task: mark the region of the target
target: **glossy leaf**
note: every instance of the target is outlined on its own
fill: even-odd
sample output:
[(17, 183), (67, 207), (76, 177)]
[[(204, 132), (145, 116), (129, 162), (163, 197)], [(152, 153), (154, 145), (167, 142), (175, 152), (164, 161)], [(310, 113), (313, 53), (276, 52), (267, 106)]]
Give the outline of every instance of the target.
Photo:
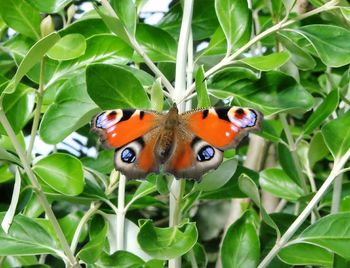
[(255, 229), (252, 212), (246, 211), (238, 220), (229, 227), (227, 231), (223, 240), (221, 251), (221, 260), (223, 267), (228, 268), (237, 268), (241, 267), (252, 268), (256, 268), (260, 257), (260, 252), (259, 239)]
[(41, 60), (46, 53), (60, 38), (60, 37), (57, 33), (53, 33), (41, 39), (33, 45), (25, 56), (19, 66), (15, 75), (4, 91), (3, 93), (9, 94), (14, 92), (16, 87), (21, 80), (34, 65)]
[(77, 58), (85, 53), (86, 47), (86, 41), (83, 35), (79, 34), (70, 34), (63, 37), (48, 51), (47, 55), (52, 59), (60, 61), (61, 60), (69, 60)]
[(278, 255), (281, 260), (289, 264), (296, 265), (305, 265), (320, 266), (324, 266), (328, 267), (332, 265), (333, 254), (326, 249), (312, 244), (306, 243), (299, 243), (297, 244), (292, 244), (286, 247), (282, 248)]
[(43, 1), (39, 0), (28, 0), (29, 3), (35, 7), (35, 8), (44, 13), (57, 13), (60, 11), (71, 2), (73, 1), (71, 0), (47, 0)]
[(280, 52), (278, 53), (274, 53), (266, 56), (248, 57), (244, 59), (240, 60), (240, 62), (244, 63), (251, 67), (261, 71), (268, 71), (273, 70), (278, 68), (287, 62), (289, 58), (289, 54), (286, 52)]
[(313, 137), (310, 143), (309, 151), (308, 152), (308, 156), (310, 164), (310, 165), (312, 168), (315, 164), (317, 162), (325, 157), (329, 154), (329, 151), (326, 145), (322, 134), (320, 133), (322, 132), (317, 132)]
[(207, 82), (205, 78), (205, 72), (203, 66), (200, 66), (197, 71), (196, 76), (195, 82), (196, 84), (197, 97), (198, 101), (198, 108), (206, 108), (211, 106), (210, 98), (209, 98), (207, 86)]
[(84, 165), (104, 174), (110, 174), (114, 167), (114, 151), (112, 150), (104, 150), (99, 152), (97, 158), (92, 158), (88, 157), (86, 158), (82, 158), (81, 160)]
[(242, 198), (247, 197), (247, 195), (240, 190), (238, 182), (239, 177), (243, 174), (247, 174), (250, 178), (252, 178), (255, 183), (258, 183), (258, 179), (259, 179), (258, 173), (255, 172), (251, 170), (240, 165), (238, 165), (237, 169), (233, 176), (231, 177), (227, 183), (225, 183), (222, 187), (212, 191), (204, 192), (201, 193), (201, 198), (204, 199), (221, 199)]
[[(151, 256), (146, 253), (146, 252), (142, 250), (138, 242), (137, 237), (140, 229), (136, 224), (129, 220), (125, 218), (124, 227), (124, 248), (125, 250), (134, 254), (144, 260), (150, 260)], [(108, 248), (107, 252), (110, 254), (114, 254), (117, 250), (117, 228), (116, 224), (117, 220), (117, 216), (114, 214), (104, 214), (104, 216), (109, 225), (107, 237), (108, 243)]]
[(350, 31), (338, 26), (332, 25), (323, 25), (310, 25), (304, 26), (299, 29), (308, 39), (312, 44), (319, 56), (323, 63), (331, 67), (339, 67), (350, 63), (350, 56), (348, 52), (348, 45), (350, 41)]
[(200, 191), (211, 191), (216, 190), (223, 186), (223, 185), (227, 183), (234, 174), (237, 168), (238, 163), (237, 159), (233, 158), (223, 162), (216, 170), (213, 170), (204, 175), (201, 181), (195, 184), (194, 189)]
[[(195, 0), (193, 4), (193, 9), (192, 22), (191, 26), (194, 40), (202, 40), (210, 37), (219, 26), (219, 24), (215, 12), (214, 1), (210, 0)], [(166, 13), (159, 23), (159, 27), (168, 32), (174, 37), (177, 38), (179, 35), (182, 20), (183, 12), (182, 4), (179, 1), (170, 8), (169, 12)], [(224, 47), (226, 50), (226, 42), (224, 36)]]
[(282, 44), (291, 54), (291, 60), (302, 70), (311, 70), (316, 66), (316, 62), (310, 54), (301, 47), (294, 41), (292, 40), (286, 35), (280, 34), (279, 32), (278, 39)]
[(40, 136), (46, 143), (55, 144), (61, 141), (74, 131), (91, 121), (91, 119), (99, 110), (95, 103), (91, 100), (86, 91), (85, 79), (84, 72), (78, 72), (76, 76), (62, 80), (58, 88), (58, 93), (56, 97), (55, 103), (52, 104), (44, 115), (41, 122), (40, 129)]
[(106, 11), (102, 8), (101, 9), (94, 5), (95, 9), (102, 19), (109, 30), (114, 33), (119, 37), (125, 42), (129, 44), (130, 44), (129, 38), (126, 30), (124, 27), (123, 23), (120, 20), (120, 19), (115, 16), (112, 16)]
[(133, 36), (135, 35), (136, 27), (136, 22), (137, 18), (136, 7), (133, 1), (129, 0), (111, 0), (111, 4), (113, 8), (116, 12), (119, 18), (127, 30), (128, 34), (129, 33)]
[[(71, 243), (75, 232), (77, 228), (79, 223), (84, 215), (82, 211), (78, 211), (71, 213), (62, 218), (59, 219), (59, 224), (63, 231), (68, 242), (69, 243)], [(79, 239), (79, 243), (84, 241), (87, 234), (87, 225), (85, 225), (82, 229), (81, 234)]]
[[(58, 246), (55, 241), (47, 232), (47, 231), (32, 219), (21, 215), (17, 215), (14, 219), (8, 234), (4, 233), (1, 227), (0, 230), (0, 256), (6, 256), (10, 255), (17, 256), (26, 255), (49, 254), (56, 253)], [(0, 221), (2, 221), (5, 213), (0, 213)]]
[(348, 127), (350, 124), (350, 110), (343, 115), (333, 120), (328, 123), (322, 128), (322, 132), (325, 142), (332, 154), (336, 158), (340, 157), (343, 155), (349, 150), (350, 146), (350, 128)]
[(143, 267), (143, 266), (145, 262), (139, 257), (127, 251), (118, 251), (111, 255), (108, 255), (105, 253), (103, 251), (100, 257), (96, 263), (97, 266), (102, 267), (130, 268)]
[[(35, 95), (34, 93), (34, 89), (27, 87), (23, 85), (19, 85), (14, 93), (10, 94), (4, 96), (3, 103), (4, 111), (11, 126), (15, 133), (19, 133), (28, 121), (29, 120), (34, 107), (34, 99)], [(1, 123), (0, 126), (0, 134), (7, 135), (7, 133)]]
[(347, 245), (349, 244), (350, 236), (350, 228), (348, 228), (348, 223), (350, 219), (350, 213), (339, 213), (329, 215), (322, 218), (306, 229), (304, 230), (298, 238), (298, 242), (307, 243), (311, 243), (334, 252), (343, 257), (350, 260), (350, 254)]
[[(108, 229), (108, 225), (104, 220), (104, 219), (99, 217), (95, 217), (92, 221), (91, 223), (90, 230), (90, 238), (89, 242), (85, 244), (83, 248), (80, 250), (78, 254), (81, 259), (85, 262), (89, 264), (92, 264), (96, 262), (99, 258), (103, 248), (106, 237), (106, 236)], [(103, 220), (98, 220), (101, 219)]]
[(6, 23), (10, 27), (16, 31), (30, 38), (36, 39), (36, 40), (40, 39), (40, 23), (41, 19), (39, 11), (34, 8), (27, 1), (23, 0), (10, 0), (6, 1), (0, 1), (0, 13), (2, 18)]
[(227, 42), (228, 46), (227, 48), (230, 53), (232, 47), (236, 44), (243, 35), (246, 30), (249, 30), (250, 24), (249, 19), (250, 21), (250, 11), (248, 5), (246, 1), (232, 0), (215, 0), (215, 10), (220, 24), (226, 37)]
[[(149, 25), (145, 24), (138, 24), (136, 31), (136, 39), (141, 45), (144, 49), (147, 54), (153, 61), (160, 62), (164, 61), (167, 62), (175, 62), (176, 58), (177, 47), (177, 43), (170, 34), (161, 29), (154, 26)], [(136, 56), (135, 60), (140, 61), (144, 61), (140, 56)]]
[(300, 186), (297, 185), (283, 170), (275, 168), (264, 169), (260, 174), (260, 179), (259, 181), (262, 189), (278, 197), (283, 198), (290, 201), (295, 201), (303, 195), (303, 191)]
[(60, 153), (55, 153), (41, 159), (34, 165), (33, 169), (45, 183), (55, 190), (65, 195), (70, 195), (72, 196), (80, 194), (83, 190), (84, 184), (84, 180), (82, 166), (81, 162), (78, 159), (71, 155)]
[(301, 185), (301, 179), (299, 176), (297, 167), (294, 159), (292, 153), (286, 145), (280, 142), (277, 146), (278, 154), (278, 158), (281, 166), (286, 175), (299, 185)]
[(198, 236), (197, 229), (194, 223), (187, 223), (182, 225), (178, 227), (173, 227), (163, 228), (155, 227), (150, 220), (146, 220), (140, 227), (140, 231), (138, 235), (138, 240), (139, 244), (144, 251), (153, 257), (162, 260), (172, 259), (173, 258), (178, 257), (186, 253), (193, 247), (197, 240)]
[[(104, 110), (108, 109), (112, 109), (117, 107), (122, 108), (131, 108), (133, 107), (148, 108), (150, 105), (148, 98), (141, 84), (135, 76), (129, 71), (115, 66), (100, 64), (89, 65), (87, 69), (86, 74), (87, 89), (90, 96), (94, 102)], [(123, 80), (119, 78), (123, 76)]]
[(339, 94), (338, 90), (333, 90), (324, 100), (318, 108), (311, 115), (308, 119), (304, 126), (303, 131), (305, 134), (309, 134), (317, 127), (335, 110), (338, 105), (339, 99)]
[(278, 240), (280, 236), (280, 231), (277, 225), (276, 224), (269, 215), (263, 206), (262, 206), (259, 192), (258, 188), (254, 182), (250, 177), (245, 174), (242, 174), (239, 178), (239, 187), (248, 197), (252, 199), (252, 200), (259, 208), (260, 209), (263, 221), (271, 227), (276, 231), (277, 236)]

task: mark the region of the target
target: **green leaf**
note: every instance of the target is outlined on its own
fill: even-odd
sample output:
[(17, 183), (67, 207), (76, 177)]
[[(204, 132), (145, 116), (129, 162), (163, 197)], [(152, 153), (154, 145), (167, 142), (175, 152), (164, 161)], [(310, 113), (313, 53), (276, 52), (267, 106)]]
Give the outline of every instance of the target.
[(41, 159), (34, 165), (33, 169), (45, 183), (55, 190), (65, 195), (72, 196), (80, 194), (83, 190), (84, 186), (84, 181), (82, 165), (78, 159), (71, 155), (60, 153), (55, 153)]
[(315, 164), (317, 162), (325, 157), (329, 154), (329, 151), (324, 141), (323, 134), (322, 136), (321, 132), (317, 132), (313, 137), (310, 143), (309, 152), (308, 150), (308, 155), (310, 166), (311, 167), (313, 167)]
[(227, 49), (229, 53), (232, 52), (232, 47), (237, 43), (247, 30), (250, 31), (250, 11), (248, 5), (246, 1), (232, 0), (215, 0), (215, 10), (221, 27), (226, 37), (227, 43)]
[(210, 107), (211, 105), (210, 99), (208, 94), (207, 83), (204, 73), (205, 73), (203, 66), (203, 65), (199, 67), (197, 71), (195, 81), (197, 94), (198, 104), (198, 108), (203, 108)]
[(252, 213), (248, 210), (234, 223), (229, 227), (227, 231), (223, 240), (221, 251), (221, 260), (223, 267), (228, 268), (239, 268), (243, 267), (248, 268), (256, 268), (260, 257), (260, 252), (259, 239), (255, 228), (254, 221)]
[(76, 76), (62, 80), (60, 82), (55, 102), (51, 105), (49, 107), (42, 119), (39, 131), (41, 137), (46, 143), (53, 144), (57, 144), (74, 131), (91, 121), (92, 116), (98, 112), (98, 108), (88, 95), (86, 89), (84, 72), (78, 72)]
[(320, 266), (324, 266), (328, 267), (332, 266), (333, 254), (326, 249), (312, 244), (306, 243), (299, 243), (297, 244), (292, 244), (286, 247), (282, 248), (278, 254), (278, 257), (284, 262), (294, 265), (305, 265)]
[(350, 42), (350, 32), (344, 28), (338, 26), (332, 25), (309, 25), (298, 28), (300, 32), (305, 35), (312, 45), (317, 52), (320, 58), (324, 64), (330, 67), (340, 67), (350, 63), (350, 56), (348, 52), (348, 45)]
[[(154, 26), (149, 25), (145, 24), (138, 24), (136, 31), (136, 38), (147, 54), (153, 61), (160, 62), (176, 62), (177, 45), (176, 41), (170, 34), (163, 30)], [(142, 62), (144, 60), (138, 55), (134, 57), (136, 61)]]
[(342, 156), (349, 150), (350, 146), (350, 110), (343, 115), (331, 121), (325, 125), (322, 129), (322, 133), (326, 144), (334, 157), (337, 158)]
[(257, 183), (259, 178), (258, 173), (255, 172), (251, 170), (240, 165), (239, 164), (236, 171), (234, 174), (228, 182), (226, 183), (220, 188), (216, 190), (201, 193), (201, 199), (223, 199), (240, 198), (244, 198), (248, 196), (239, 189), (238, 180), (242, 173), (246, 174), (251, 178)]
[(3, 149), (3, 148), (0, 147), (0, 160), (3, 160), (15, 163), (19, 165), (22, 163), (20, 161), (19, 158)]
[[(193, 36), (193, 40), (202, 40), (210, 37), (214, 32), (218, 28), (219, 24), (215, 13), (214, 2), (213, 0), (195, 0), (193, 4), (193, 10), (192, 21), (191, 25)], [(167, 12), (161, 20), (158, 25), (160, 27), (164, 30), (170, 33), (173, 37), (177, 38), (179, 35), (183, 14), (182, 2), (176, 2), (170, 8), (169, 12)], [(226, 42), (224, 42), (224, 48), (226, 48)], [(223, 35), (223, 41), (225, 41), (225, 37)]]
[[(70, 243), (71, 243), (76, 230), (84, 214), (82, 211), (77, 211), (72, 213), (71, 213), (62, 218), (59, 219), (59, 224), (69, 244)], [(87, 234), (87, 225), (83, 225), (85, 226), (83, 227), (80, 235), (79, 242), (83, 242), (84, 241)]]
[(139, 244), (144, 251), (153, 257), (161, 260), (165, 260), (175, 258), (185, 254), (193, 247), (197, 240), (198, 236), (197, 229), (195, 223), (187, 223), (180, 226), (164, 228), (155, 227), (150, 220), (146, 220), (140, 227), (140, 231), (138, 235), (138, 240)]
[[(49, 254), (56, 253), (58, 246), (53, 238), (37, 223), (32, 219), (21, 215), (17, 215), (14, 219), (8, 234), (6, 234), (0, 227), (0, 256), (10, 256), (8, 255), (17, 256), (26, 255)], [(5, 213), (0, 213), (0, 221), (2, 221), (4, 217)]]
[(90, 238), (89, 242), (85, 244), (78, 254), (79, 257), (85, 262), (89, 264), (92, 264), (96, 262), (99, 258), (102, 252), (108, 229), (108, 225), (102, 217), (95, 217), (92, 221), (90, 227)]
[[(137, 236), (139, 232), (139, 228), (136, 224), (129, 220), (125, 218), (124, 225), (124, 249), (129, 252), (133, 253), (144, 260), (148, 260), (152, 258), (146, 252), (141, 249), (139, 244), (137, 240)], [(114, 214), (104, 214), (104, 216), (107, 221), (109, 225), (107, 238), (108, 240), (108, 248), (107, 253), (112, 254), (117, 251), (117, 228), (116, 224), (117, 220), (117, 216)]]
[(11, 81), (6, 88), (3, 93), (8, 94), (14, 93), (15, 89), (23, 77), (27, 74), (29, 70), (33, 68), (35, 64), (41, 60), (49, 49), (61, 38), (57, 33), (51, 33), (51, 34), (41, 39), (33, 45), (23, 59), (18, 68), (14, 76)]
[(210, 92), (215, 95), (215, 90), (219, 90), (233, 96), (236, 103), (241, 106), (250, 107), (254, 107), (266, 116), (282, 112), (304, 112), (312, 107), (314, 101), (312, 96), (299, 84), (291, 77), (276, 71), (263, 72), (260, 79), (257, 79), (256, 75), (246, 76), (242, 77), (241, 74), (248, 74), (248, 70), (243, 72), (244, 68), (228, 67), (214, 75), (208, 88), (211, 88)]
[(280, 33), (278, 35), (278, 39), (286, 49), (290, 52), (291, 56), (291, 60), (297, 65), (299, 69), (304, 70), (311, 70), (316, 67), (316, 63), (312, 56), (302, 48), (298, 46), (296, 42), (292, 40), (287, 36)]
[(135, 35), (136, 27), (136, 22), (137, 18), (136, 7), (133, 1), (131, 0), (111, 0), (111, 4), (113, 8), (116, 12), (119, 18), (123, 24), (127, 31), (129, 33), (133, 36)]
[(280, 142), (277, 146), (278, 154), (278, 158), (281, 166), (286, 175), (290, 177), (293, 181), (299, 185), (301, 185), (301, 179), (299, 176), (295, 161), (294, 161), (292, 153), (286, 145)]
[(57, 13), (60, 11), (71, 2), (73, 1), (71, 0), (47, 0), (43, 1), (39, 0), (27, 0), (30, 4), (40, 11), (44, 13)]
[[(105, 22), (100, 18), (87, 18), (82, 20), (78, 20), (69, 25), (60, 31), (60, 35), (63, 36), (70, 34), (78, 33), (81, 34), (87, 38), (100, 35), (106, 34), (110, 34), (111, 32), (106, 26)], [(117, 38), (122, 39), (118, 37), (114, 35)], [(38, 0), (41, 2), (43, 1)], [(93, 25), (93, 27), (90, 26)]]
[(279, 240), (280, 235), (280, 231), (278, 227), (271, 217), (269, 215), (263, 206), (262, 206), (259, 192), (258, 188), (255, 183), (250, 177), (245, 174), (241, 174), (238, 180), (239, 186), (239, 187), (248, 197), (252, 199), (254, 203), (258, 206), (261, 212), (262, 217), (263, 221), (275, 230), (278, 238)]
[(350, 242), (350, 228), (348, 228), (348, 224), (350, 220), (350, 213), (339, 213), (329, 215), (322, 218), (313, 224), (309, 227), (305, 229), (297, 239), (297, 243), (311, 243), (313, 244), (329, 250), (347, 259), (350, 259), (350, 253), (348, 249), (348, 246)]
[(98, 267), (104, 267), (125, 268), (131, 268), (144, 267), (145, 262), (139, 257), (127, 251), (118, 251), (111, 255), (108, 255), (105, 253), (103, 251), (100, 257), (96, 263)]
[(77, 58), (85, 53), (86, 47), (86, 41), (84, 36), (80, 34), (68, 34), (63, 37), (48, 51), (47, 55), (52, 59), (60, 61), (69, 60)]
[[(132, 107), (148, 108), (150, 105), (148, 97), (139, 81), (131, 72), (116, 66), (101, 64), (95, 64), (88, 66), (86, 73), (87, 90), (92, 100), (104, 110), (108, 109), (123, 108), (134, 108)], [(123, 80), (119, 78), (123, 76)]]
[(220, 188), (229, 181), (234, 174), (237, 168), (238, 163), (237, 159), (233, 158), (223, 162), (216, 170), (213, 170), (209, 172), (203, 176), (202, 180), (194, 185), (194, 190), (203, 191), (211, 191), (216, 190)]
[(279, 53), (275, 53), (265, 56), (248, 57), (241, 60), (239, 61), (246, 64), (253, 68), (254, 68), (261, 71), (268, 71), (273, 70), (278, 68), (287, 62), (289, 58), (289, 54), (286, 52), (277, 52)]
[(345, 259), (340, 256), (336, 254), (334, 254), (333, 263), (333, 268), (348, 268), (350, 265), (350, 260)]
[(109, 15), (103, 8), (98, 8), (97, 5), (94, 5), (95, 9), (97, 12), (101, 17), (105, 24), (109, 29), (110, 31), (114, 33), (119, 37), (125, 42), (129, 44), (131, 44), (130, 43), (126, 29), (125, 29), (123, 24), (120, 20), (120, 19), (114, 16)]
[(260, 174), (260, 178), (259, 181), (262, 189), (270, 193), (275, 196), (285, 199), (289, 201), (297, 201), (304, 193), (300, 186), (297, 185), (283, 170), (275, 168), (264, 169)]
[[(12, 180), (14, 177), (13, 173), (10, 170), (10, 165), (8, 164), (3, 164), (5, 163), (1, 164), (0, 165), (0, 183), (3, 183)], [(0, 160), (1, 158), (2, 151), (0, 148)]]
[(23, 0), (10, 0), (6, 1), (0, 1), (0, 13), (2, 18), (6, 23), (10, 27), (16, 31), (28, 37), (36, 40), (40, 39), (40, 23), (41, 19), (39, 11), (32, 7), (27, 1)]
[(97, 158), (86, 157), (81, 159), (82, 163), (86, 166), (104, 174), (110, 174), (114, 167), (114, 151), (112, 150), (105, 150), (98, 152)]
[[(4, 108), (4, 111), (10, 124), (12, 128), (16, 134), (20, 132), (30, 118), (34, 107), (34, 100), (35, 96), (34, 93), (34, 89), (25, 86), (21, 84), (19, 85), (14, 93), (5, 95), (2, 104)], [(0, 126), (0, 134), (7, 135), (7, 133), (1, 123)]]
[[(205, 251), (204, 247), (201, 244), (197, 243), (194, 246), (184, 257), (187, 261), (189, 263), (191, 263), (192, 258), (194, 258), (198, 266), (199, 267), (203, 268), (208, 266), (208, 258)], [(188, 265), (189, 266), (182, 265), (182, 267), (187, 267), (185, 268), (193, 267)]]
[(327, 117), (331, 115), (338, 105), (339, 99), (339, 94), (338, 90), (334, 90), (329, 93), (329, 94), (324, 100), (321, 104), (311, 115), (308, 119), (303, 128), (303, 132), (307, 135), (309, 134), (324, 121)]
[(161, 111), (163, 110), (164, 100), (164, 92), (163, 94), (161, 79), (159, 78), (157, 78), (155, 82), (153, 84), (151, 90), (151, 104), (152, 110)]

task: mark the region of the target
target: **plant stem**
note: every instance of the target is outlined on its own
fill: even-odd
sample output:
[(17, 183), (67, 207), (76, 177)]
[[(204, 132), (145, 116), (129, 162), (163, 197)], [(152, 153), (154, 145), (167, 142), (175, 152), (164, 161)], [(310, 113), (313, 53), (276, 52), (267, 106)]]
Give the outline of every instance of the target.
[(333, 191), (332, 199), (331, 212), (333, 214), (339, 212), (339, 208), (341, 199), (342, 187), (343, 178), (343, 174), (341, 174), (334, 180)]
[(350, 157), (350, 148), (340, 159), (335, 159), (333, 168), (330, 173), (328, 177), (315, 195), (309, 203), (297, 218), (290, 226), (284, 234), (279, 241), (277, 241), (275, 245), (268, 254), (262, 261), (257, 268), (263, 268), (267, 266), (277, 254), (281, 248), (285, 245), (298, 229), (306, 219), (313, 209), (321, 199), (333, 182), (337, 177), (340, 173), (342, 168)]
[(69, 265), (72, 267), (80, 267), (72, 252), (61, 228), (57, 220), (45, 195), (42, 190), (40, 185), (36, 177), (31, 168), (28, 160), (25, 153), (21, 147), (13, 130), (3, 110), (3, 106), (0, 106), (0, 120), (10, 139), (20, 159), (24, 169), (27, 174), (40, 203), (43, 207), (45, 212), (53, 227), (60, 243), (69, 261)]
[[(152, 71), (157, 77), (161, 78), (163, 84), (167, 89), (170, 94), (173, 94), (174, 90), (173, 86), (165, 76), (158, 68), (149, 57), (142, 47), (139, 44), (134, 36), (133, 36), (125, 29), (126, 32), (128, 37), (129, 41), (137, 53), (143, 58), (145, 63)], [(118, 18), (118, 16), (108, 1), (109, 0), (100, 0), (101, 3), (105, 8), (109, 14), (113, 17)]]
[(40, 71), (40, 76), (39, 87), (37, 93), (37, 104), (35, 110), (31, 132), (29, 144), (27, 152), (27, 157), (30, 161), (32, 156), (32, 152), (37, 132), (39, 124), (41, 114), (42, 102), (43, 102), (45, 77), (45, 58), (44, 56), (41, 60)]
[[(337, 8), (336, 4), (340, 1), (336, 0), (332, 0), (320, 7), (298, 16), (294, 18), (287, 21), (283, 20), (261, 33), (257, 35), (231, 55), (231, 56), (223, 58), (219, 63), (214, 66), (205, 73), (205, 78), (207, 78), (222, 68), (232, 63), (232, 61), (262, 39), (269, 35), (289, 26), (299, 21), (304, 19), (322, 12), (331, 10)], [(187, 94), (182, 98), (185, 99), (192, 94), (195, 88), (195, 83), (192, 83), (189, 89), (188, 87)]]
[(125, 193), (126, 177), (122, 174), (121, 174), (119, 179), (118, 194), (118, 199), (117, 220), (117, 250), (124, 250), (124, 231), (125, 217), (125, 213), (126, 213), (124, 209), (125, 205)]
[(80, 236), (84, 226), (91, 217), (93, 215), (94, 215), (101, 205), (100, 201), (99, 203), (92, 202), (91, 206), (88, 211), (86, 211), (84, 215), (81, 219), (75, 231), (70, 247), (73, 254), (74, 254), (78, 244)]

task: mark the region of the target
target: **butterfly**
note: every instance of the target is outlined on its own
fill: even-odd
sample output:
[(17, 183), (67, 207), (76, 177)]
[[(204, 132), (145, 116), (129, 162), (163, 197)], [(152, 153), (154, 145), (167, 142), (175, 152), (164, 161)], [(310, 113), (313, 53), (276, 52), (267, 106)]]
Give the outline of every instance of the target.
[(150, 110), (128, 109), (120, 109), (104, 111), (93, 118), (91, 125), (91, 130), (99, 134), (102, 144), (108, 148), (115, 148), (115, 168), (130, 179), (144, 178), (150, 173), (159, 173), (161, 169), (166, 173), (172, 174), (177, 178), (185, 178), (199, 180), (203, 174), (212, 169), (216, 169), (223, 160), (223, 151), (236, 147), (249, 132), (259, 130), (263, 116), (258, 111), (247, 108), (235, 107), (200, 109), (179, 114), (175, 104), (166, 114)]

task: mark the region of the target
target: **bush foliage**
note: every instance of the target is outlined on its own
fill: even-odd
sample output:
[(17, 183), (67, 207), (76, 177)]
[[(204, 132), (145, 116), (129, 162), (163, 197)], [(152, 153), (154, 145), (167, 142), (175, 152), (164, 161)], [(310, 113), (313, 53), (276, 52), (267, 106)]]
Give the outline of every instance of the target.
[[(161, 18), (155, 25), (148, 22), (151, 15), (142, 9), (148, 0), (73, 1), (69, 0), (9, 0), (0, 2), (0, 186), (1, 192), (0, 267), (32, 266), (43, 267), (196, 267), (290, 267), (295, 266), (350, 267), (350, 185), (348, 176), (350, 151), (350, 52), (350, 8), (347, 1), (325, 1), (199, 0), (169, 1), (169, 10), (161, 14)], [(234, 105), (251, 107), (264, 113), (262, 132), (250, 136), (238, 149), (225, 152), (225, 160), (219, 168), (206, 174), (200, 182), (177, 180), (167, 175), (149, 175), (146, 180), (128, 181), (113, 168), (113, 151), (101, 147), (96, 136), (89, 132), (91, 118), (101, 110), (120, 108), (167, 110), (175, 101), (183, 110), (199, 107)], [(81, 7), (92, 6), (88, 12)]]

